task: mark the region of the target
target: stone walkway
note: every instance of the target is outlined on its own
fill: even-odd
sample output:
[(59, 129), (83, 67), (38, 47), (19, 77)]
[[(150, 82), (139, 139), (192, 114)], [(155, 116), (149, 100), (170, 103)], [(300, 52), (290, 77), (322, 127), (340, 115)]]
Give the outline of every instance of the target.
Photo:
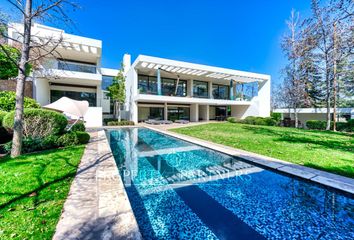
[(141, 239), (141, 235), (135, 218), (133, 213), (120, 176), (112, 154), (104, 131), (93, 131), (91, 135), (90, 143), (87, 145), (75, 178), (73, 182), (67, 199), (64, 205), (63, 211), (55, 232), (53, 239), (57, 240), (84, 239), (100, 239), (104, 240), (117, 239)]
[(330, 173), (292, 163), (277, 159), (246, 151), (211, 142), (188, 136), (172, 132), (166, 130), (171, 128), (162, 129), (153, 125), (145, 125), (144, 127), (175, 137), (179, 139), (187, 141), (198, 145), (234, 156), (240, 157), (248, 161), (267, 168), (273, 169), (310, 181), (351, 194), (354, 194), (354, 179)]

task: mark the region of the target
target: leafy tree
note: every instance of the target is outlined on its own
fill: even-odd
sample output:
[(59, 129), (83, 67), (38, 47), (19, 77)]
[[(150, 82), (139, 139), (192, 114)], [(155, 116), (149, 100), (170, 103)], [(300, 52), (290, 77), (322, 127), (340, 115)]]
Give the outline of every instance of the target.
[(125, 100), (125, 77), (123, 72), (124, 68), (123, 64), (121, 64), (121, 68), (118, 73), (116, 77), (113, 80), (112, 84), (109, 86), (107, 90), (109, 91), (108, 95), (113, 101), (114, 110), (113, 112), (114, 118), (118, 119), (118, 121), (121, 121), (121, 105), (124, 104)]
[[(21, 152), (23, 136), (24, 96), (25, 83), (28, 76), (28, 65), (34, 65), (47, 57), (51, 57), (58, 58), (58, 53), (56, 49), (63, 41), (62, 35), (61, 37), (54, 36), (46, 38), (41, 38), (37, 36), (32, 36), (31, 31), (33, 22), (50, 22), (70, 24), (72, 23), (67, 13), (66, 8), (67, 7), (74, 9), (78, 6), (67, 0), (7, 0), (11, 6), (13, 6), (15, 10), (13, 14), (21, 16), (23, 25), (23, 31), (17, 31), (19, 37), (9, 36), (7, 31), (0, 30), (1, 37), (6, 40), (10, 40), (19, 46), (21, 50), (20, 58), (19, 62), (13, 61), (18, 70), (16, 90), (16, 104), (14, 118), (13, 140), (12, 142), (11, 157), (19, 156)], [(2, 26), (7, 25), (8, 19), (0, 11), (0, 25)], [(7, 50), (4, 41), (0, 41), (0, 47), (8, 57), (10, 55)]]
[(18, 69), (16, 63), (19, 61), (20, 57), (20, 52), (17, 48), (9, 46), (4, 44), (2, 49), (1, 47), (0, 50), (0, 80), (6, 80), (10, 78), (14, 78), (17, 77), (18, 73)]
[[(16, 96), (15, 92), (11, 91), (1, 91), (0, 94), (0, 110), (8, 112), (15, 110), (16, 100)], [(40, 106), (34, 99), (26, 97), (24, 97), (24, 108), (40, 108)]]

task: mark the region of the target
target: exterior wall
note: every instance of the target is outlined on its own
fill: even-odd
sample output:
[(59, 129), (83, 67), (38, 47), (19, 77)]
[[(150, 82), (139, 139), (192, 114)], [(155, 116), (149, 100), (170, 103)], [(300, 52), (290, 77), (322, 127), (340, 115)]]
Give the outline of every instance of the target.
[(271, 80), (269, 76), (269, 80), (259, 83), (258, 100), (258, 106), (259, 112), (258, 110), (258, 115), (253, 115), (256, 116), (265, 117), (269, 117), (270, 115), (270, 107), (271, 85)]
[(47, 79), (41, 78), (35, 78), (34, 81), (35, 86), (34, 87), (34, 93), (36, 101), (41, 105), (46, 105), (50, 103), (50, 87)]
[(199, 120), (199, 105), (197, 104), (191, 104), (190, 109), (190, 121), (193, 122), (198, 122)]
[(210, 119), (209, 116), (209, 105), (199, 105), (199, 119), (203, 120), (204, 121), (208, 121)]
[[(17, 81), (15, 80), (0, 80), (0, 91), (16, 91), (16, 87)], [(33, 89), (33, 85), (32, 81), (26, 81), (25, 88), (25, 90), (24, 95), (27, 97), (34, 98)]]
[[(258, 97), (256, 97), (250, 102), (252, 103), (248, 106), (243, 105), (237, 106), (238, 105), (232, 106), (231, 107), (231, 116), (236, 118), (239, 119), (243, 119), (249, 116), (261, 116), (260, 114), (260, 110), (259, 101)], [(271, 113), (268, 113), (268, 117), (270, 114)], [(262, 115), (265, 116), (267, 115)]]

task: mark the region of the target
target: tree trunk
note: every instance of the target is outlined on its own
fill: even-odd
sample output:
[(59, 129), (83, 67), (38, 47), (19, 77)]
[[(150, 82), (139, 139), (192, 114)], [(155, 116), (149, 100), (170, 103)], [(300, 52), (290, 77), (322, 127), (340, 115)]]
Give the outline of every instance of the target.
[(13, 138), (12, 142), (11, 157), (16, 157), (20, 155), (22, 149), (23, 127), (23, 119), (24, 97), (24, 92), (26, 77), (27, 79), (26, 72), (26, 65), (28, 61), (29, 57), (30, 46), (31, 28), (31, 18), (30, 18), (32, 10), (32, 0), (26, 0), (25, 12), (24, 17), (24, 39), (21, 51), (21, 57), (19, 65), (19, 73), (17, 78), (16, 93), (16, 100), (14, 121)]
[(120, 108), (120, 104), (118, 101), (117, 106), (118, 120), (119, 123), (121, 120), (121, 113)]
[(328, 61), (327, 56), (326, 59), (326, 107), (327, 111), (326, 116), (326, 120), (327, 124), (326, 125), (326, 130), (330, 130), (331, 116), (331, 90), (330, 77), (330, 73)]
[(295, 124), (295, 128), (298, 128), (298, 116), (297, 109), (298, 108), (294, 107), (294, 112)]
[(337, 56), (336, 50), (337, 52), (337, 45), (336, 26), (336, 21), (333, 25), (333, 39), (334, 43), (333, 56), (334, 60), (333, 65), (333, 77), (334, 75), (333, 82), (333, 131), (336, 131), (336, 115), (337, 115), (336, 111), (337, 97), (337, 58), (336, 54)]

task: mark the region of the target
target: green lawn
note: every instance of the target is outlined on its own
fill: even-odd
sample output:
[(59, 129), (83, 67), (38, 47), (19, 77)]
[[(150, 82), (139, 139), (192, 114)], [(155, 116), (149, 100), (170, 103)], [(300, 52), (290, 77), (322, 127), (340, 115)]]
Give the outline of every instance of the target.
[(84, 146), (76, 146), (62, 149), (51, 150), (33, 154), (24, 155), (14, 159), (6, 158), (0, 159), (0, 239), (51, 239), (53, 235), (72, 181), (84, 150)]
[(171, 131), (191, 136), (236, 148), (276, 158), (306, 166), (354, 178), (354, 137), (347, 134), (330, 132), (303, 130), (290, 128), (259, 126), (231, 123), (211, 123), (197, 126), (173, 129)]

